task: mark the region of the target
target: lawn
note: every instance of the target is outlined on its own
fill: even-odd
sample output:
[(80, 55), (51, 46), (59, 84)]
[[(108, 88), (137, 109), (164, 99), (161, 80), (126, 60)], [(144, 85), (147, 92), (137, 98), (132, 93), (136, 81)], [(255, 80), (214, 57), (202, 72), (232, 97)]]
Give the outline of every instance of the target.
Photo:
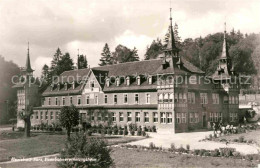
[[(1, 133), (0, 136), (0, 161), (7, 161), (11, 159), (12, 157), (21, 158), (26, 157), (24, 158), (39, 156), (52, 154), (60, 152), (60, 150), (62, 150), (64, 146), (64, 142), (66, 141), (66, 135), (64, 134), (57, 134), (41, 133), (43, 134), (36, 133), (32, 133), (32, 137), (30, 138), (25, 138), (23, 137), (23, 133), (19, 132), (14, 132), (8, 131), (10, 132)], [(143, 139), (143, 137), (128, 137), (120, 136), (104, 136), (107, 141), (108, 145), (112, 145), (120, 143), (124, 143), (129, 142), (140, 139)], [(98, 135), (95, 135), (91, 137), (95, 137), (100, 138), (102, 137)]]
[[(205, 157), (185, 155), (170, 153), (163, 152), (147, 151), (135, 149), (129, 150), (131, 149), (119, 148), (113, 148), (112, 157), (114, 160), (116, 168), (134, 168), (138, 167), (147, 168), (151, 168), (155, 167), (160, 168), (185, 167), (204, 167), (208, 168), (213, 167), (235, 167), (233, 168), (242, 167), (257, 167), (257, 162), (253, 162), (245, 160), (228, 158), (210, 157)], [(25, 167), (29, 168), (36, 167), (46, 167), (55, 168), (57, 163), (53, 162), (20, 162), (18, 163), (4, 164), (0, 165), (1, 167), (5, 168), (14, 168)]]

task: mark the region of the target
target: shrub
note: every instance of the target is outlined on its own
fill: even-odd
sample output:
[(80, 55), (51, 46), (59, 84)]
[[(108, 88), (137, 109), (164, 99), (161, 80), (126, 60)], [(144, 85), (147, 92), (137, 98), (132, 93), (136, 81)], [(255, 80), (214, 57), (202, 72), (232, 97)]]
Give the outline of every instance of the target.
[(224, 138), (220, 139), (220, 142), (226, 142), (228, 141)]
[(186, 148), (189, 152), (190, 148), (190, 145), (188, 144), (187, 143)]
[(204, 153), (207, 151), (205, 149), (201, 149), (199, 153), (200, 156), (204, 156)]
[(110, 135), (112, 134), (112, 130), (110, 128), (107, 130), (107, 134)]
[(217, 138), (217, 134), (214, 134), (214, 138)]
[(143, 131), (147, 132), (148, 130), (149, 129), (145, 126), (144, 125)]
[(140, 127), (137, 129), (137, 136), (141, 136), (142, 131)]
[(130, 131), (130, 132), (133, 137), (135, 135), (135, 131), (133, 130)]
[(23, 130), (24, 132), (24, 128), (22, 127), (18, 127), (18, 129), (17, 127), (18, 131), (22, 132)]
[(220, 156), (223, 156), (228, 157), (232, 156), (232, 153), (236, 151), (235, 150), (234, 148), (220, 148)]
[(246, 142), (248, 143), (252, 143), (255, 142), (251, 139), (250, 139)]
[(204, 156), (210, 156), (211, 155), (209, 151), (205, 151), (204, 154)]
[(195, 155), (199, 155), (200, 154), (200, 150), (199, 149), (195, 149), (194, 152)]
[(119, 135), (123, 135), (123, 130), (121, 128), (119, 131)]
[(113, 131), (114, 135), (118, 135), (118, 128), (117, 127), (113, 129)]
[(185, 148), (183, 148), (182, 144), (179, 149), (178, 147), (178, 152), (182, 153), (186, 153), (187, 151), (186, 152)]
[(149, 143), (149, 148), (151, 149), (155, 149), (156, 148), (154, 143), (152, 142)]
[(151, 127), (149, 125), (147, 129), (149, 131), (147, 132), (152, 132), (153, 131)]
[(170, 148), (172, 151), (176, 150), (174, 142), (173, 144), (172, 142)]
[(156, 126), (154, 125), (152, 128), (152, 132), (158, 132), (156, 130)]
[(128, 135), (128, 130), (125, 128), (123, 133), (124, 135)]
[(239, 152), (233, 152), (232, 154), (235, 158), (239, 158), (240, 160), (241, 156)]
[(91, 136), (92, 135), (92, 131), (90, 130), (88, 130), (87, 133), (88, 136)]
[(211, 133), (209, 136), (209, 140), (211, 140), (213, 137)]
[(58, 162), (57, 165), (59, 168), (76, 167), (82, 168), (85, 167), (109, 167), (113, 166), (113, 160), (110, 155), (111, 153), (111, 149), (107, 148), (107, 145), (105, 141), (99, 138), (87, 138), (82, 134), (77, 134), (74, 136), (72, 136), (71, 140), (68, 140), (65, 145), (65, 149), (60, 153), (60, 157), (63, 159), (68, 158), (76, 158), (80, 156), (80, 158), (91, 158), (94, 160), (92, 161), (84, 161), (86, 162), (78, 161), (68, 161)]
[(142, 136), (146, 136), (146, 132), (144, 131), (142, 131)]
[(102, 130), (102, 134), (107, 134), (107, 129), (103, 128)]
[(239, 140), (240, 143), (243, 143), (245, 139), (244, 140), (244, 136), (240, 136), (238, 140)]
[(214, 157), (218, 157), (220, 153), (219, 150), (220, 149), (216, 149), (212, 151), (211, 152), (211, 156)]
[(97, 133), (101, 134), (102, 133), (102, 129), (100, 127), (97, 131)]
[(238, 142), (240, 140), (236, 139), (233, 139), (233, 142)]

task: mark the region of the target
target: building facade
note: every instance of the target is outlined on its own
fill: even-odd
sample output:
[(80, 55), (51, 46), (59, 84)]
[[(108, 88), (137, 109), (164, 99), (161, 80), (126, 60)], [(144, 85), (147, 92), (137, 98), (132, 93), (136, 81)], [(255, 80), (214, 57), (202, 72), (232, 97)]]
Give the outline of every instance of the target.
[[(102, 123), (102, 112), (106, 111), (110, 114), (113, 123), (122, 126), (132, 123), (143, 126), (151, 126), (155, 125), (158, 129), (166, 129), (172, 132), (184, 132), (199, 129), (208, 128), (210, 122), (219, 122), (235, 124), (238, 122), (239, 87), (238, 83), (233, 83), (237, 76), (233, 70), (231, 61), (227, 51), (226, 38), (224, 34), (223, 49), (216, 72), (211, 76), (206, 76), (204, 72), (179, 55), (179, 50), (176, 46), (172, 26), (172, 20), (170, 17), (169, 36), (168, 43), (162, 55), (157, 59), (117, 64), (105, 66), (67, 71), (63, 72), (42, 94), (43, 100), (40, 106), (34, 107), (33, 114), (31, 118), (32, 125), (37, 124), (46, 123), (51, 124), (57, 122), (60, 110), (64, 106), (75, 105), (79, 110), (82, 123), (87, 122), (94, 124)], [(17, 96), (21, 96), (20, 92)], [(28, 99), (33, 99), (29, 96)]]

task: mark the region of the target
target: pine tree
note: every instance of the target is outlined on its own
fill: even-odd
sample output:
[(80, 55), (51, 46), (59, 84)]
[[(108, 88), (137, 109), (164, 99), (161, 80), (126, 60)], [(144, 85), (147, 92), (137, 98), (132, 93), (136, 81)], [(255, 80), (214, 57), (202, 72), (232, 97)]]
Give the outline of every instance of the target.
[(112, 56), (110, 55), (112, 55), (109, 48), (108, 44), (106, 43), (103, 49), (103, 52), (100, 54), (102, 55), (100, 59), (100, 63), (99, 66), (102, 66), (109, 65), (113, 64)]
[(78, 61), (77, 66), (78, 64), (78, 69), (88, 68), (86, 67), (88, 67), (88, 63), (86, 57), (87, 56), (81, 55), (78, 56)]
[(179, 35), (178, 31), (178, 27), (177, 23), (175, 23), (174, 28), (173, 32), (174, 30), (174, 37), (176, 46), (180, 48), (181, 46), (181, 37)]
[(45, 64), (42, 69), (42, 73), (41, 78), (47, 82), (49, 85), (50, 81), (50, 71), (48, 65)]
[(130, 60), (129, 58), (129, 60), (130, 62), (135, 61), (139, 61), (138, 51), (135, 46), (133, 50), (131, 50)]
[(72, 59), (71, 58), (69, 53), (65, 53), (58, 62), (56, 69), (57, 69), (57, 75), (59, 75), (65, 71), (73, 70), (74, 68), (74, 64)]
[(145, 60), (154, 59), (158, 57), (158, 55), (162, 53), (163, 51), (163, 46), (160, 39), (158, 37), (156, 41), (154, 39), (152, 43), (149, 47), (148, 46), (145, 54)]
[(51, 64), (50, 70), (52, 75), (57, 75), (57, 71), (56, 68), (58, 64), (58, 63), (60, 60), (62, 56), (62, 53), (60, 49), (58, 48), (56, 51), (56, 52), (53, 57), (53, 61), (52, 59)]

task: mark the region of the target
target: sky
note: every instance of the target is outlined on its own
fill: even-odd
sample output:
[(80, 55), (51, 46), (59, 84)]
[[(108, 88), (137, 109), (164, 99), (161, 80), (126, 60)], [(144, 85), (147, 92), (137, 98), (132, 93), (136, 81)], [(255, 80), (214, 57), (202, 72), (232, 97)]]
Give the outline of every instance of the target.
[(179, 34), (182, 40), (189, 38), (203, 37), (209, 34), (224, 31), (224, 22), (226, 22), (228, 33), (232, 28), (239, 30), (243, 33), (260, 33), (260, 0), (155, 0), (0, 0), (0, 53), (7, 61), (11, 60), (19, 66), (24, 66), (26, 60), (28, 40), (30, 43), (30, 52), (31, 64), (36, 76), (40, 76), (42, 67), (45, 64), (49, 65), (55, 52), (58, 47), (61, 49), (62, 53), (69, 52), (75, 64), (79, 48), (79, 53), (87, 56), (88, 62), (91, 67), (97, 66), (105, 43), (107, 42), (112, 52), (119, 43), (132, 49), (136, 47), (141, 60), (144, 59), (144, 55), (147, 47), (151, 44), (153, 40), (158, 38), (163, 39), (167, 31), (169, 24), (169, 8), (172, 7), (172, 12), (173, 22), (177, 22), (179, 29)]

